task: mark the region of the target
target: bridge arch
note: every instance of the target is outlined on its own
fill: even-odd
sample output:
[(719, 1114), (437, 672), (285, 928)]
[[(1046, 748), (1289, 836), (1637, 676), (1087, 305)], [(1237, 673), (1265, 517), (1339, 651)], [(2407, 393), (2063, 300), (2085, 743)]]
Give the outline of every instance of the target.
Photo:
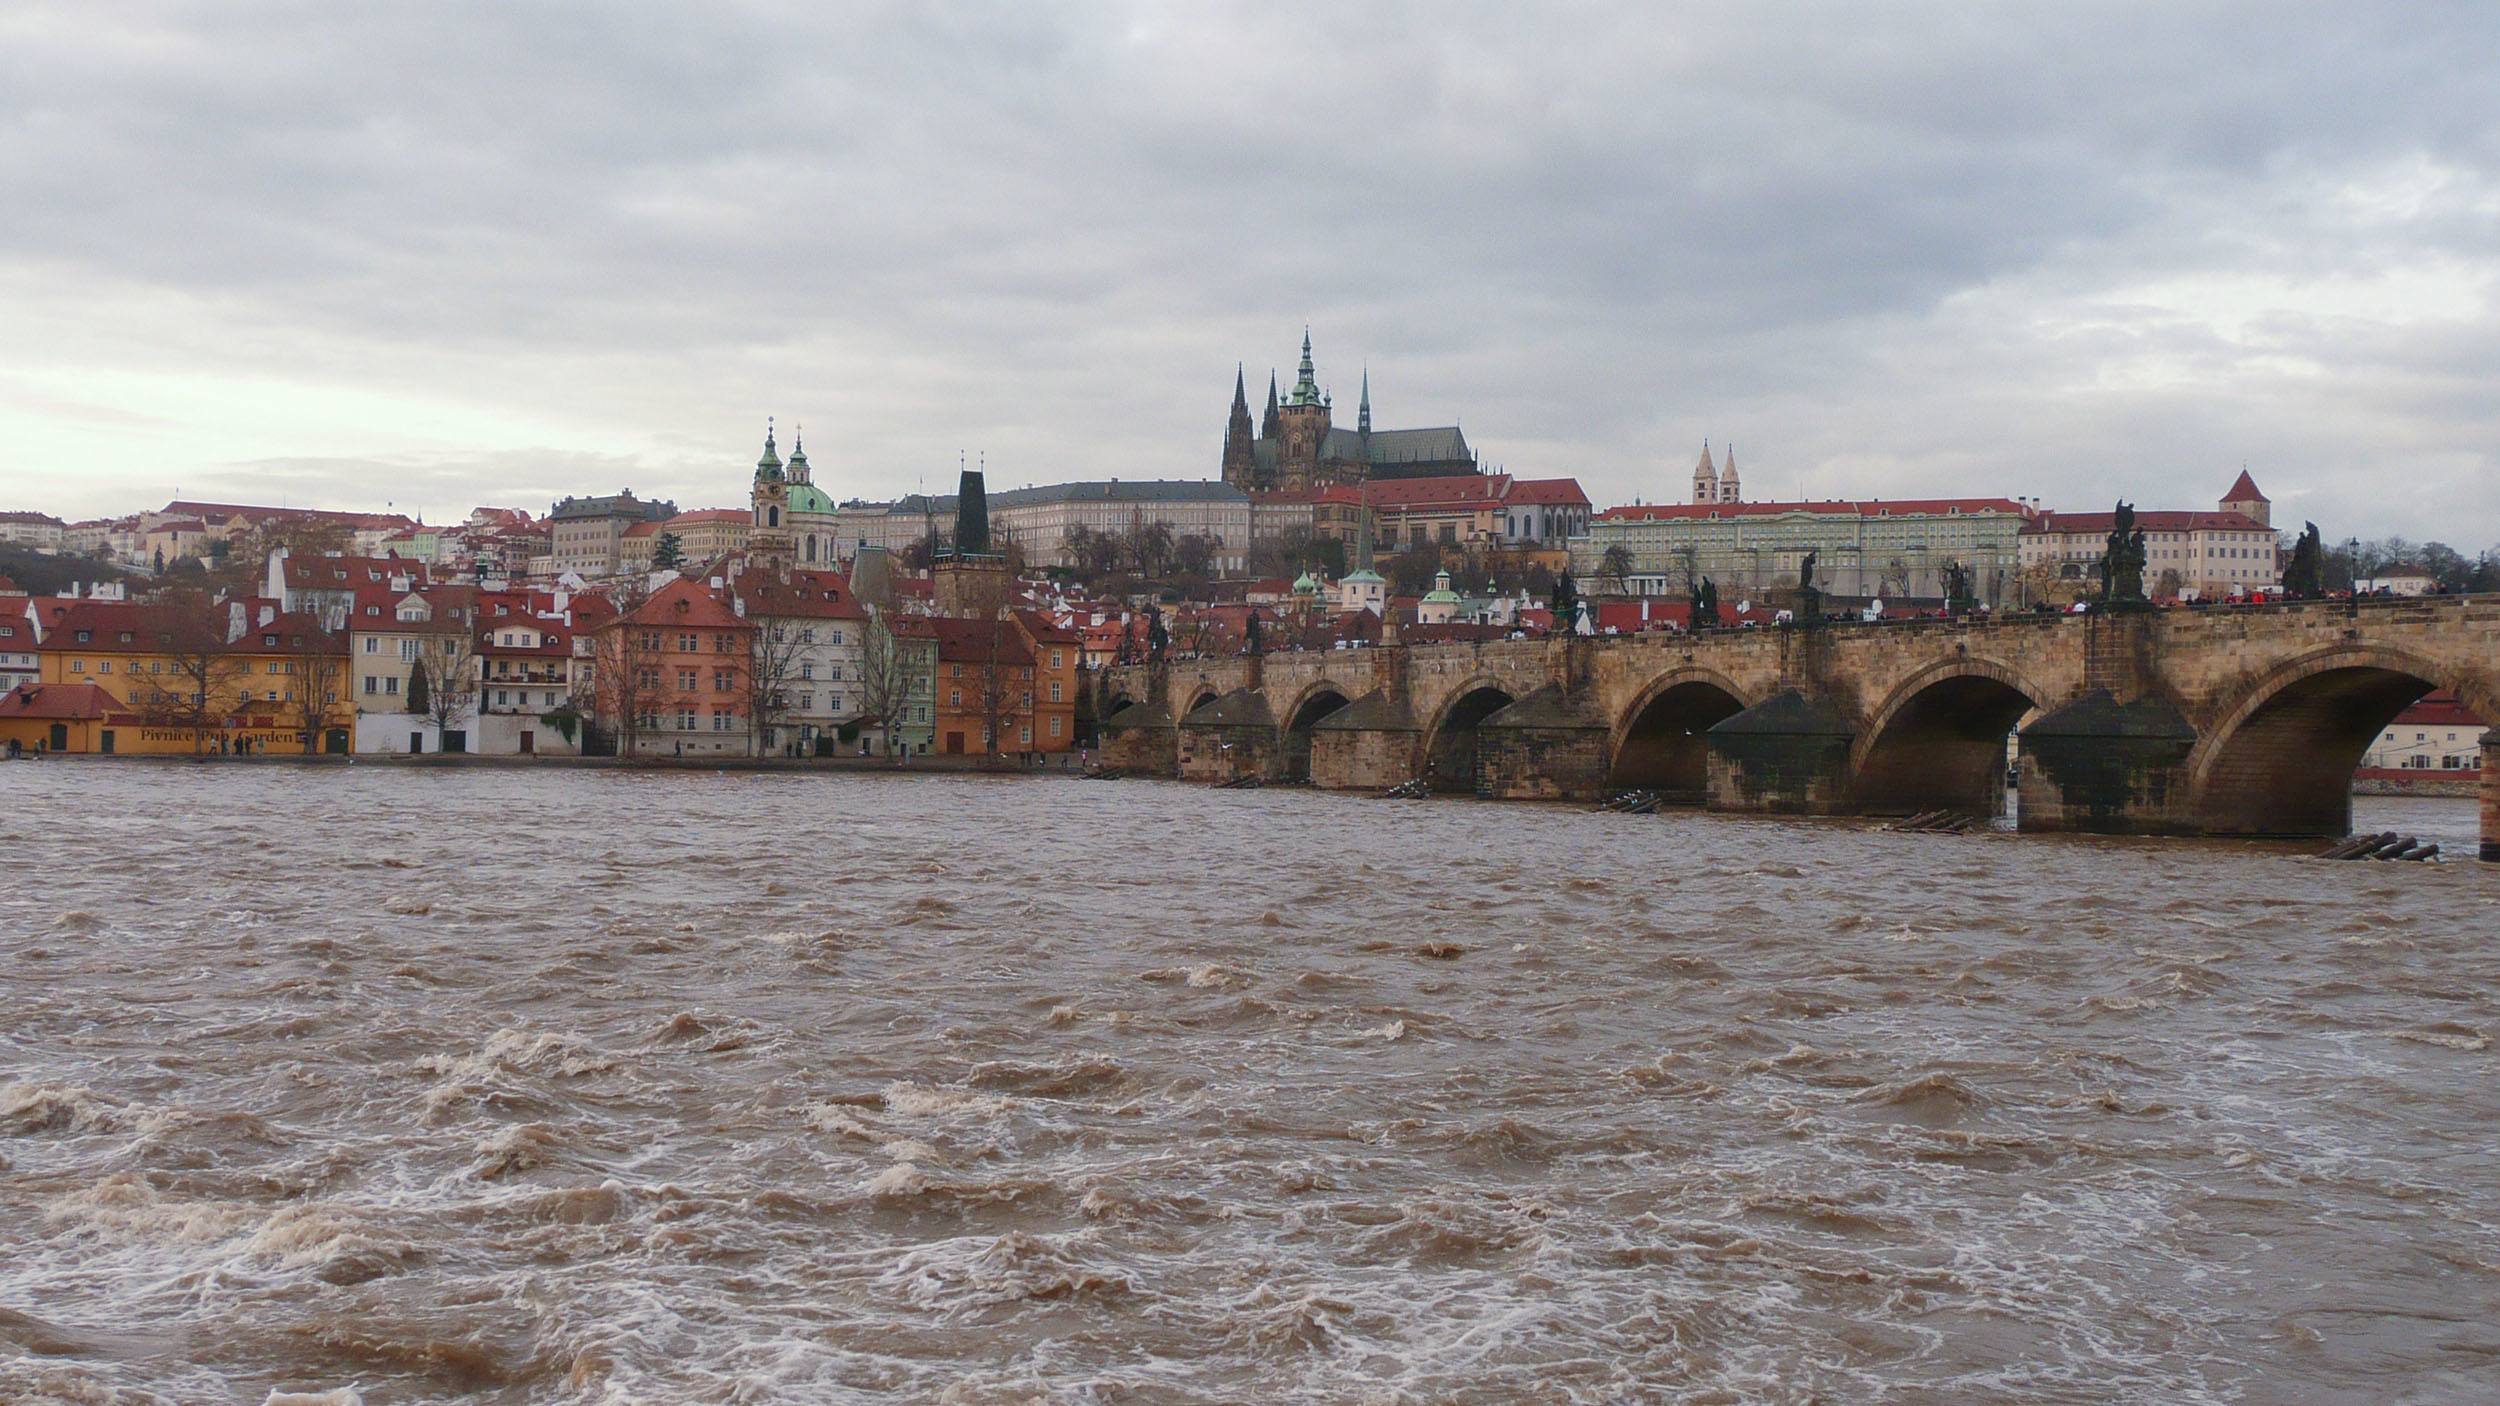
[(1989, 658), (1959, 655), (1921, 667), (1902, 679), (1868, 715), (1852, 744), (1849, 771), (1853, 800), (1864, 811), (1904, 814), (1939, 809), (1993, 817), (2001, 808), (2007, 768), (2007, 739), (2021, 720), (2047, 703), (2046, 692), (2007, 664)]
[(2200, 736), (2186, 763), (2196, 822), (2209, 832), (2257, 835), (2340, 835), (2349, 831), (2352, 775), (2370, 744), (2406, 707), (2433, 690), (2445, 687), (2486, 720), (2500, 720), (2500, 689), (2474, 674), (2409, 651), (2385, 646), (2345, 643), (2318, 649), (2281, 663), (2231, 693)]
[(1217, 699), (1221, 694), (1210, 684), (1202, 681), (1189, 691), (1190, 702), (1176, 713), (1176, 718), (1184, 718)]
[(1649, 789), (1671, 803), (1700, 805), (1706, 801), (1708, 784), (1707, 729), (1759, 701), (1722, 673), (1703, 667), (1679, 666), (1648, 682), (1614, 726), (1608, 748), (1608, 789)]
[(1276, 775), (1280, 780), (1291, 782), (1309, 782), (1314, 725), (1323, 719), (1350, 705), (1352, 701), (1344, 687), (1333, 680), (1323, 678), (1308, 685), (1281, 716), (1284, 723), (1278, 739)]
[(1425, 732), (1423, 778), (1434, 791), (1461, 794), (1478, 793), (1479, 725), (1491, 715), (1517, 700), (1501, 678), (1480, 674), (1451, 690)]

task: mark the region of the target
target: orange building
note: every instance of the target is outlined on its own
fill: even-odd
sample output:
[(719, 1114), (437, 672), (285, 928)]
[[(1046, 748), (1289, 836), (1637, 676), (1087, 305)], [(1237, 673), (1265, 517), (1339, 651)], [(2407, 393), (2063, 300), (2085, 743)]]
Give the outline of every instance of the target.
[(130, 718), (132, 725), (96, 729), (93, 750), (120, 753), (184, 753), (198, 751), (345, 752), (352, 707), (347, 697), (347, 637), (326, 630), (311, 615), (281, 613), (273, 600), (237, 600), (181, 607), (166, 603), (87, 599), (36, 601), (28, 615), (40, 632), (37, 652), (43, 685), (93, 685), (113, 700), (106, 714)]
[(752, 626), (702, 580), (678, 579), (657, 590), (637, 609), (600, 627), (594, 646), (594, 691), (599, 724), (626, 755), (752, 755), (758, 745), (752, 729)]
[(1076, 700), (1085, 641), (1080, 631), (1057, 622), (1048, 614), (1033, 610), (1017, 610), (1013, 619), (1033, 651), (1033, 740), (1030, 750), (1051, 753), (1070, 751), (1075, 745)]
[(1013, 754), (1037, 750), (1034, 712), (1035, 650), (1025, 632), (1012, 620), (933, 617), (927, 622), (937, 638), (933, 751), (943, 754), (968, 755)]

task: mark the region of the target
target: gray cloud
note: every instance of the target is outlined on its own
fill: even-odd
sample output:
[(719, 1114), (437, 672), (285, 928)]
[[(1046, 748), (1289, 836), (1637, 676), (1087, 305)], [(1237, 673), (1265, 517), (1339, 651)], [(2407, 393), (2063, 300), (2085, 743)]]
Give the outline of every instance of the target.
[(1601, 501), (1672, 494), (1703, 435), (1735, 440), (1757, 493), (2034, 493), (2064, 505), (2208, 502), (2245, 460), (2279, 501), (2334, 531), (2500, 540), (2500, 95), (2500, 16), (2473, 4), (2299, 17), (2256, 3), (2035, 9), (1902, 5), (1164, 7), (738, 5), (638, 12), (510, 5), (275, 5), (10, 8), (0, 34), (0, 280), (9, 367), (48, 369), (0, 398), (0, 495), (73, 513), (132, 507), (171, 484), (267, 484), (341, 506), (458, 498), (521, 502), (626, 483), (688, 503), (735, 502), (763, 413), (810, 421), (812, 454), (838, 491), (880, 495), (949, 476), (959, 448), (984, 448), (1000, 480), (1212, 472), (1232, 364), (1288, 361), (1305, 318), (1341, 396), (1368, 362), (1385, 423), (1463, 422), (1514, 472), (1578, 474)]

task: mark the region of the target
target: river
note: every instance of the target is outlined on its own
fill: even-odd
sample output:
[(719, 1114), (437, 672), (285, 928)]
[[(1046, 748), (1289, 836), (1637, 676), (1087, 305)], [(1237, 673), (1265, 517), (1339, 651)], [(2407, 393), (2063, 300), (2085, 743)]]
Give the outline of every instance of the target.
[[(1867, 826), (1072, 780), (57, 763), (1, 766), (0, 1402), (349, 1402), (2462, 1402), (2500, 1399), (2500, 866), (2323, 864), (2280, 845), (1894, 834)], [(2363, 801), (2361, 824), (2473, 838), (2471, 804)]]

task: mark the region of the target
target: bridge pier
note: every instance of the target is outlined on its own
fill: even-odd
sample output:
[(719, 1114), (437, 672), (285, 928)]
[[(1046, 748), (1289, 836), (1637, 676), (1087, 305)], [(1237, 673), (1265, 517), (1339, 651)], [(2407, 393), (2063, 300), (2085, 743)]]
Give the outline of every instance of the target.
[(2195, 730), (2170, 704), (2150, 697), (2121, 705), (2107, 689), (2095, 689), (2037, 719), (2020, 733), (2019, 829), (2042, 832), (2071, 831), (2118, 834), (2194, 834), (2199, 828), (2188, 811), (2190, 787), (2187, 763), (2198, 737)]
[(1798, 814), (1840, 814), (1852, 809), (1849, 762), (1856, 731), (1832, 704), (1791, 688), (1719, 722), (1709, 730), (1709, 808), (1716, 811)]
[(2500, 863), (2500, 730), (2487, 731), (2481, 748), (2480, 795), (2480, 859)]
[(1383, 692), (1375, 691), (1317, 721), (1311, 728), (1310, 779), (1315, 787), (1334, 790), (1380, 791), (1408, 782), (1417, 775), (1421, 728), (1409, 711)]
[(1608, 772), (1608, 722), (1583, 695), (1571, 694), (1559, 685), (1549, 685), (1488, 716), (1479, 726), (1475, 789), (1480, 796), (1503, 799), (1594, 800), (1603, 794)]
[(1182, 780), (1218, 784), (1250, 777), (1267, 778), (1277, 763), (1278, 731), (1261, 690), (1250, 686), (1226, 693), (1182, 718), (1177, 727), (1176, 771)]
[(1172, 776), (1177, 770), (1177, 728), (1168, 707), (1156, 700), (1127, 707), (1098, 724), (1099, 733), (1098, 762), (1103, 768), (1145, 775)]

